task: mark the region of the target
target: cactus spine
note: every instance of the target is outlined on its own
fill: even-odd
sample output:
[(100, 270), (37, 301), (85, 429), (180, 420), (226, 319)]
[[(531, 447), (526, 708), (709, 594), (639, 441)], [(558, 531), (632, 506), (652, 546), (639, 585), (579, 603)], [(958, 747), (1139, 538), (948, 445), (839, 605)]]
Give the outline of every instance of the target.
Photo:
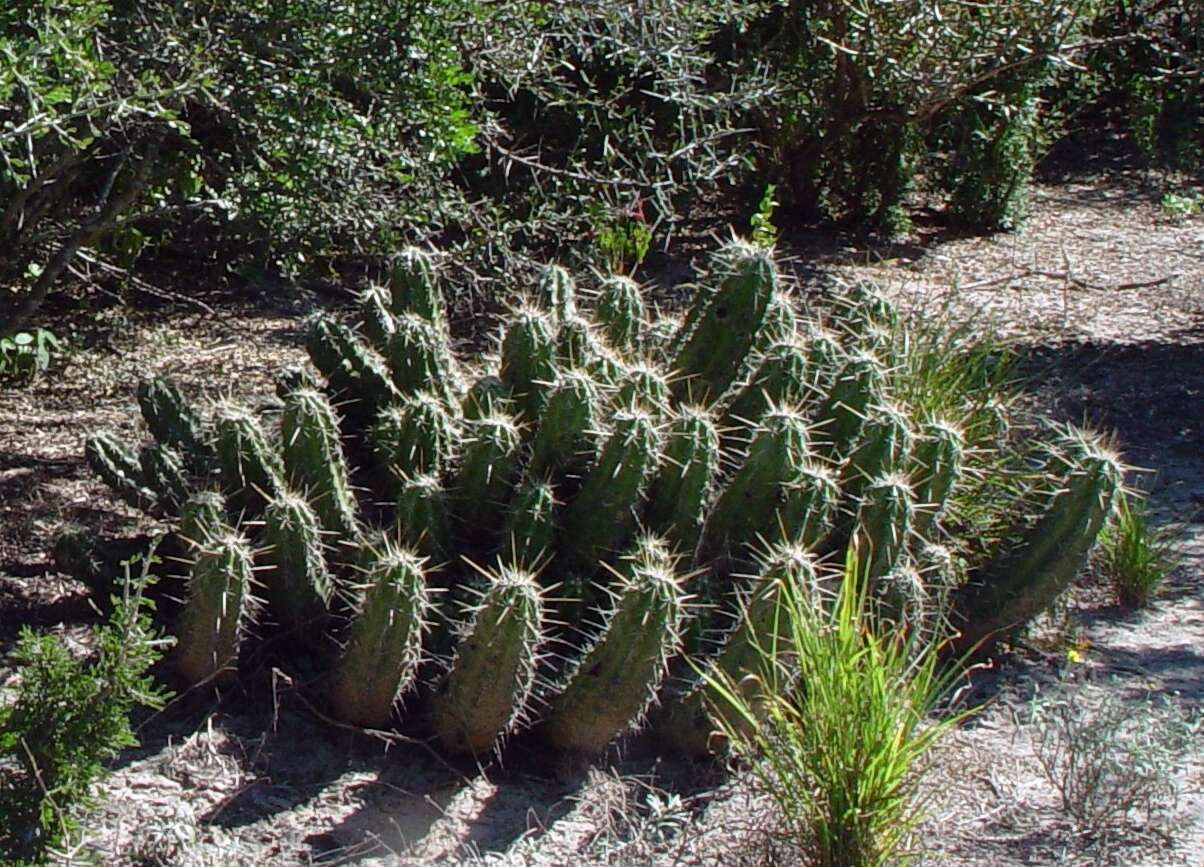
[(555, 379), (556, 369), (555, 365), (556, 343), (553, 327), (548, 316), (538, 309), (526, 307), (516, 311), (503, 339), (499, 377), (510, 391), (528, 423), (538, 420), (546, 401), (548, 385)]
[(599, 421), (598, 416), (602, 401), (598, 386), (588, 374), (575, 370), (569, 370), (559, 375), (548, 393), (548, 399), (532, 442), (532, 454), (528, 471), (534, 475), (561, 477), (570, 473), (580, 475), (593, 461), (597, 445)]
[(947, 422), (933, 421), (924, 425), (913, 453), (912, 462), (912, 482), (917, 501), (916, 532), (923, 536), (929, 535), (931, 527), (943, 514), (948, 500), (961, 475), (965, 454), (965, 439), (959, 428)]
[(505, 508), (519, 468), (521, 437), (512, 417), (498, 413), (488, 415), (465, 423), (465, 436), (462, 459), (453, 489), (457, 522), (469, 536), (485, 535), (490, 537), (499, 531), (505, 518)]
[(458, 407), (458, 372), (445, 334), (434, 324), (417, 314), (405, 313), (395, 319), (396, 329), (390, 340), (388, 352), (388, 365), (394, 387), (403, 395), (412, 395), (425, 391), (431, 392), (449, 408)]
[(719, 436), (709, 415), (704, 409), (687, 407), (681, 410), (669, 425), (663, 459), (650, 491), (645, 521), (650, 529), (662, 533), (673, 548), (682, 555), (692, 555), (697, 545), (707, 507), (719, 470), (720, 448)]
[(443, 334), (447, 333), (447, 316), (433, 255), (426, 251), (412, 246), (405, 249), (392, 260), (388, 283), (390, 298), (390, 309), (396, 315), (414, 314), (437, 328)]
[(396, 526), (398, 538), (407, 546), (435, 562), (445, 562), (451, 555), (450, 512), (447, 495), (438, 476), (430, 473), (404, 478), (397, 502), (396, 515)]
[(552, 552), (556, 533), (556, 501), (553, 486), (545, 479), (538, 477), (528, 477), (515, 491), (509, 507), (505, 526), (503, 530), (503, 562), (523, 567), (530, 566), (542, 557)]
[(647, 316), (641, 292), (637, 284), (626, 276), (612, 276), (602, 283), (594, 313), (594, 317), (607, 341), (619, 352), (631, 356), (639, 352), (643, 347)]
[(372, 557), (365, 575), (366, 589), (358, 612), (352, 624), (348, 640), (333, 673), (331, 692), (332, 709), (339, 720), (366, 727), (381, 727), (387, 724), (398, 699), (413, 681), (421, 655), (422, 637), (426, 628), (425, 619), (429, 604), (423, 558), (409, 550), (388, 544)]
[(538, 657), (544, 636), (543, 605), (538, 584), (530, 571), (505, 566), (488, 575), (490, 584), (472, 613), (472, 621), (465, 631), (448, 674), (433, 704), (433, 729), (448, 752), (483, 756), (496, 747), (500, 738), (515, 730), (524, 720), (535, 678)]

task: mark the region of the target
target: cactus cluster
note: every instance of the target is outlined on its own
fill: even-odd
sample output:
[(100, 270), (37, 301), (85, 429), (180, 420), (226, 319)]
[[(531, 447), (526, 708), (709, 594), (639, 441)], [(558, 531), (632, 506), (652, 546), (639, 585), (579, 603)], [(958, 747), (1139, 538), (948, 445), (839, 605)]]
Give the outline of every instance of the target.
[(716, 665), (735, 680), (756, 671), (756, 642), (778, 634), (776, 587), (804, 584), (823, 605), (833, 566), (847, 550), (878, 606), (882, 628), (931, 629), (951, 620), (972, 640), (985, 639), (1032, 616), (1068, 581), (1085, 556), (1122, 480), (1119, 461), (1085, 433), (1065, 433), (1044, 469), (1052, 491), (1039, 515), (1026, 515), (1009, 543), (978, 563), (959, 542), (958, 492), (997, 457), (973, 430), (999, 430), (969, 417), (939, 417), (905, 406), (896, 387), (899, 319), (883, 296), (862, 287), (841, 302), (804, 307), (786, 291), (769, 250), (732, 240), (714, 258), (710, 288), (701, 287), (681, 323), (652, 317), (636, 284), (612, 277), (587, 297), (563, 268), (548, 266), (500, 324), (496, 357), (456, 356), (434, 259), (419, 249), (398, 255), (386, 284), (365, 291), (353, 326), (322, 315), (308, 323), (305, 343), (314, 368), (281, 371), (274, 402), (257, 411), (225, 401), (208, 414), (193, 409), (169, 380), (151, 379), (138, 392), (151, 443), (138, 454), (108, 433), (87, 442), (87, 461), (124, 500), (175, 521), (188, 553), (189, 589), (179, 625), (178, 672), (191, 685), (233, 677), (243, 639), (271, 629), (311, 650), (327, 669), (326, 695), (332, 715), (354, 724), (381, 728), (401, 715), (433, 733), (448, 752), (485, 755), (523, 728), (560, 750), (593, 753), (633, 726), (648, 723), (679, 747), (703, 752), (712, 744), (711, 702), (695, 671)]

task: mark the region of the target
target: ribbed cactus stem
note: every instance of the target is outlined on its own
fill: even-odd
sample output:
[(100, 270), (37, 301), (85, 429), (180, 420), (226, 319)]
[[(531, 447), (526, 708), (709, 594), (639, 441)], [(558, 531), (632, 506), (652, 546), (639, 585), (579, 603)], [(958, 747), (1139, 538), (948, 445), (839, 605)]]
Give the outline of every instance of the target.
[(671, 568), (662, 563), (638, 561), (628, 564), (616, 593), (617, 601), (604, 633), (587, 651), (561, 693), (552, 699), (544, 736), (554, 748), (582, 754), (598, 754), (619, 734), (639, 723), (667, 673), (669, 660), (679, 649), (685, 597)]
[(644, 333), (647, 327), (647, 316), (641, 290), (635, 281), (625, 276), (615, 275), (604, 280), (599, 291), (594, 317), (608, 343), (621, 353), (633, 356), (642, 350), (644, 342)]
[(601, 451), (597, 464), (566, 511), (564, 541), (569, 564), (584, 574), (595, 573), (600, 563), (614, 555), (634, 529), (638, 510), (658, 464), (662, 439), (654, 419), (642, 411), (623, 411), (616, 414), (613, 429)]
[(92, 470), (116, 493), (127, 503), (139, 509), (147, 509), (156, 504), (157, 500), (155, 493), (145, 484), (140, 463), (136, 455), (114, 433), (100, 432), (88, 437), (85, 448), (85, 458)]
[(556, 376), (555, 353), (555, 333), (549, 316), (538, 309), (526, 307), (516, 310), (503, 337), (499, 375), (519, 407), (526, 422), (533, 424), (539, 419), (548, 396), (548, 389)]
[(470, 537), (493, 537), (505, 522), (506, 506), (513, 489), (519, 467), (521, 436), (514, 419), (507, 415), (495, 413), (464, 423), (464, 442), (459, 469), (453, 486), (454, 512), (458, 525)]
[(390, 309), (395, 316), (414, 314), (424, 319), (445, 335), (448, 330), (446, 310), (434, 258), (430, 252), (410, 245), (394, 257), (390, 264), (388, 287), (390, 294)]
[(451, 527), (448, 495), (438, 477), (431, 474), (420, 474), (403, 480), (397, 499), (396, 516), (396, 526), (397, 536), (406, 546), (437, 563), (446, 562), (452, 555)]
[(225, 533), (229, 532), (227, 521), (227, 505), (225, 497), (217, 491), (203, 490), (193, 493), (181, 508), (179, 536), (183, 540), (185, 553), (190, 555)]
[(787, 407), (771, 407), (757, 428), (746, 458), (720, 495), (705, 525), (700, 553), (701, 561), (724, 556), (755, 543), (758, 534), (772, 533), (777, 524), (777, 512), (783, 500), (783, 492), (810, 458), (808, 427), (803, 415)]
[(534, 303), (541, 309), (549, 313), (557, 320), (562, 322), (576, 314), (576, 287), (571, 275), (561, 266), (549, 263), (542, 268), (538, 277), (534, 294)]
[(827, 396), (815, 416), (817, 451), (827, 459), (835, 461), (848, 455), (858, 436), (870, 405), (879, 399), (885, 375), (880, 362), (871, 354), (857, 351), (848, 358), (836, 377)]
[(799, 405), (808, 394), (808, 371), (807, 348), (796, 342), (775, 343), (765, 351), (753, 376), (728, 404), (720, 423), (725, 449), (742, 451), (746, 449), (752, 432), (771, 405)]
[(872, 584), (895, 569), (905, 555), (909, 539), (913, 531), (914, 513), (914, 497), (908, 478), (900, 473), (892, 473), (872, 480), (867, 486), (857, 514), (856, 536), (858, 575)]
[(206, 436), (202, 419), (185, 399), (176, 384), (166, 377), (156, 377), (139, 383), (137, 398), (144, 420), (155, 439), (164, 444), (178, 449), (184, 456), (190, 469), (198, 473), (204, 473), (213, 461), (213, 450)]
[(139, 463), (142, 479), (149, 488), (154, 491), (159, 505), (168, 512), (176, 514), (192, 492), (193, 486), (187, 472), (184, 459), (177, 450), (162, 443), (155, 442), (144, 447), (139, 454)]
[(556, 533), (556, 509), (557, 503), (553, 486), (545, 478), (529, 476), (516, 488), (508, 509), (503, 535), (501, 561), (527, 568), (552, 552)]
[(676, 551), (685, 556), (692, 556), (698, 542), (707, 508), (715, 486), (719, 470), (720, 448), (719, 436), (708, 412), (698, 407), (683, 407), (671, 421), (667, 431), (662, 462), (651, 487), (645, 517), (646, 527), (663, 534)]
[(379, 284), (370, 284), (358, 297), (359, 317), (358, 330), (378, 353), (386, 354), (389, 341), (396, 328), (391, 306), (391, 294), (388, 288)]
[(470, 386), (461, 404), (463, 418), (467, 420), (476, 420), (499, 413), (509, 415), (513, 411), (509, 388), (497, 375), (485, 374), (477, 377)]
[(798, 329), (798, 318), (790, 298), (782, 292), (775, 292), (771, 298), (761, 327), (757, 333), (753, 348), (754, 352), (760, 354), (781, 343), (791, 343), (796, 340)]
[(1093, 434), (1069, 427), (1061, 435), (1057, 450), (1051, 457), (1048, 471), (1061, 483), (1036, 523), (1020, 537), (1014, 546), (985, 567), (961, 588), (956, 603), (956, 623), (962, 631), (959, 642), (964, 648), (995, 640), (1008, 630), (1048, 608), (1073, 579), (1087, 559), (1123, 485), (1124, 468), (1118, 456)]
[(951, 423), (938, 420), (926, 423), (921, 430), (912, 454), (912, 482), (917, 501), (916, 532), (922, 536), (928, 536), (934, 524), (944, 513), (951, 494), (960, 479), (965, 459), (965, 439), (960, 429)]
[(226, 528), (207, 540), (196, 550), (189, 574), (188, 597), (181, 614), (175, 660), (178, 675), (189, 686), (205, 683), (221, 684), (230, 682), (236, 675), (238, 652), (251, 610), (252, 554), (250, 546), (242, 536)]
[(669, 384), (658, 369), (646, 363), (636, 363), (628, 367), (615, 397), (615, 405), (621, 409), (640, 409), (649, 413), (658, 419), (667, 417), (672, 410), (673, 404)]
[(307, 634), (311, 633), (321, 626), (332, 600), (334, 584), (325, 560), (320, 526), (315, 512), (305, 498), (289, 491), (281, 491), (267, 503), (263, 515), (263, 565), (268, 567), (260, 573), (269, 607), (278, 622), (287, 630)]
[(394, 477), (392, 483), (385, 486), (396, 491), (401, 477), (424, 473), (439, 474), (448, 467), (459, 442), (458, 427), (439, 398), (429, 392), (419, 392), (403, 398), (399, 403), (382, 411), (369, 433), (369, 439), (379, 465)]
[(738, 375), (753, 346), (777, 287), (778, 277), (771, 253), (742, 241), (732, 240), (719, 255), (717, 269), (722, 281), (719, 289), (707, 302), (706, 308), (675, 356), (673, 366), (675, 372), (674, 395), (680, 400), (687, 398), (705, 404), (717, 399)]
[(278, 451), (270, 444), (266, 433), (255, 416), (245, 408), (229, 403), (222, 403), (217, 410), (217, 449), (223, 485), (232, 506), (243, 512), (245, 518), (254, 519), (260, 515), (268, 501), (277, 495), (283, 488), (283, 465)]
[(589, 320), (579, 315), (572, 315), (559, 321), (555, 339), (556, 343), (555, 360), (558, 367), (586, 369), (592, 367), (603, 353), (598, 337), (594, 334), (593, 325)]
[(603, 401), (598, 385), (589, 375), (581, 371), (570, 369), (560, 374), (548, 392), (548, 398), (532, 442), (532, 453), (529, 466), (531, 474), (558, 479), (568, 474), (581, 475), (593, 461), (600, 436), (598, 432)]
[(867, 408), (867, 416), (863, 422), (858, 442), (842, 469), (841, 483), (847, 508), (854, 513), (868, 484), (874, 479), (906, 468), (914, 439), (909, 418), (902, 408), (888, 403)]
[(281, 424), (281, 437), (286, 481), (293, 490), (303, 491), (315, 510), (337, 562), (348, 563), (352, 557), (352, 549), (359, 534), (356, 516), (357, 509), (340, 440), (337, 418), (329, 401), (322, 393), (303, 388), (291, 394), (285, 404)]
[(366, 427), (380, 410), (396, 398), (397, 394), (392, 384), (386, 363), (377, 352), (343, 324), (325, 316), (318, 316), (311, 320), (306, 332), (306, 348), (314, 365), (328, 382), (330, 391), (339, 404), (342, 411), (359, 428)]
[(836, 524), (841, 494), (839, 484), (834, 474), (824, 466), (807, 460), (799, 467), (795, 476), (784, 486), (778, 524), (767, 535), (771, 537), (773, 531), (780, 533), (784, 542), (797, 544), (807, 549), (813, 549), (827, 538)]
[(765, 553), (758, 574), (749, 591), (741, 596), (738, 604), (736, 625), (724, 638), (721, 651), (709, 664), (708, 679), (695, 684), (677, 697), (658, 722), (657, 729), (661, 739), (678, 751), (695, 757), (720, 752), (727, 745), (713, 714), (720, 714), (726, 723), (738, 731), (743, 729), (716, 687), (720, 680), (741, 690), (749, 700), (755, 698), (754, 691), (765, 673), (764, 668), (774, 657), (776, 648), (789, 649), (792, 639), (791, 622), (783, 608), (783, 594), (788, 593), (801, 594), (815, 605), (824, 604), (824, 581), (813, 556), (803, 546), (779, 543)]
[(335, 716), (342, 721), (361, 726), (378, 728), (387, 725), (397, 701), (413, 681), (419, 663), (429, 604), (424, 559), (411, 550), (388, 545), (371, 556), (364, 575), (365, 591), (346, 644), (332, 675), (331, 704)]
[(435, 698), (432, 711), (433, 728), (445, 749), (454, 754), (468, 754), (483, 757), (498, 746), (501, 739), (525, 723), (544, 634), (544, 607), (538, 584), (530, 571), (504, 565), (488, 575), (489, 585), (472, 611), (447, 676)]
[(390, 340), (387, 358), (393, 385), (402, 395), (412, 395), (422, 392), (432, 393), (449, 408), (459, 406), (459, 381), (458, 366), (452, 353), (446, 334), (428, 320), (415, 313), (404, 313), (396, 318), (396, 329)]

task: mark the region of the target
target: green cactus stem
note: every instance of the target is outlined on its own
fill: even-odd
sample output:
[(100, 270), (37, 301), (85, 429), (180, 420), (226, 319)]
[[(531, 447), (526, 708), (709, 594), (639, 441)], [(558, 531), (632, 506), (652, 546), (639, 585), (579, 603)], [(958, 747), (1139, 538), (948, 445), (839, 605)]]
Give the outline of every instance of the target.
[(410, 246), (394, 257), (390, 265), (388, 284), (391, 312), (397, 316), (412, 314), (417, 315), (438, 329), (440, 333), (446, 335), (448, 331), (447, 315), (434, 258), (430, 252)]
[(615, 397), (615, 405), (621, 409), (642, 409), (658, 419), (666, 418), (672, 410), (673, 404), (669, 384), (657, 368), (645, 363), (636, 363), (627, 368)]
[(705, 405), (718, 398), (738, 376), (760, 330), (778, 282), (777, 273), (770, 252), (733, 239), (719, 256), (722, 283), (715, 295), (707, 300), (707, 306), (674, 358), (673, 368), (675, 372), (674, 395), (679, 401), (687, 398)]
[(1073, 579), (1087, 559), (1123, 485), (1124, 468), (1118, 456), (1093, 434), (1069, 427), (1062, 432), (1056, 449), (1050, 458), (1048, 472), (1061, 483), (1037, 521), (1012, 546), (960, 588), (955, 601), (955, 624), (962, 630), (957, 644), (964, 649), (991, 644), (1017, 625), (1022, 624), (1050, 606)]
[(564, 519), (564, 548), (571, 570), (590, 575), (597, 570), (600, 563), (614, 555), (634, 529), (638, 509), (659, 462), (662, 439), (654, 418), (638, 410), (616, 412), (613, 429), (601, 451), (597, 464), (566, 511)]
[(505, 414), (493, 413), (465, 423), (464, 443), (459, 468), (453, 485), (454, 513), (459, 527), (471, 538), (493, 538), (505, 521), (507, 504), (520, 468), (521, 434), (513, 418)]
[(548, 398), (532, 442), (532, 453), (529, 465), (531, 475), (545, 476), (559, 480), (570, 474), (579, 476), (593, 463), (600, 438), (599, 429), (603, 400), (597, 383), (586, 372), (570, 369), (558, 375), (548, 394)]
[(391, 308), (392, 304), (391, 293), (388, 288), (379, 284), (371, 284), (358, 296), (359, 317), (358, 330), (375, 350), (383, 355), (387, 353), (389, 342), (396, 328)]
[(778, 510), (783, 501), (785, 489), (810, 459), (809, 440), (807, 422), (802, 415), (787, 407), (771, 407), (757, 428), (747, 456), (720, 495), (705, 525), (699, 557), (704, 562), (739, 552), (756, 541), (757, 535), (773, 531), (778, 521)]
[(552, 323), (547, 314), (535, 308), (523, 307), (514, 312), (502, 342), (499, 376), (509, 391), (527, 422), (533, 424), (538, 421), (548, 396), (548, 389), (556, 377), (556, 341)]
[(951, 423), (938, 420), (926, 423), (922, 428), (913, 452), (911, 478), (917, 501), (916, 532), (922, 536), (929, 536), (933, 526), (943, 514), (951, 494), (960, 479), (965, 459), (965, 439), (960, 429)]
[(359, 532), (356, 518), (357, 508), (340, 439), (337, 418), (327, 398), (320, 392), (302, 389), (291, 394), (285, 404), (281, 422), (281, 437), (286, 482), (294, 490), (303, 491), (315, 511), (332, 547), (335, 562), (346, 564), (351, 562)]
[(167, 512), (176, 514), (191, 494), (193, 486), (186, 469), (184, 459), (176, 449), (161, 443), (156, 442), (147, 445), (139, 453), (139, 463), (142, 480), (154, 491), (158, 504)]
[(448, 467), (459, 440), (457, 425), (440, 399), (432, 394), (420, 391), (402, 399), (399, 404), (388, 408), (381, 413), (368, 434), (377, 462), (393, 480), (385, 486), (392, 491), (398, 490), (401, 477), (424, 473), (440, 474)]
[(269, 442), (267, 435), (254, 415), (244, 408), (224, 401), (217, 409), (217, 450), (223, 485), (232, 507), (242, 512), (245, 518), (253, 519), (261, 515), (265, 506), (283, 487), (283, 466), (278, 452)]
[(784, 486), (777, 528), (769, 528), (768, 538), (773, 538), (774, 531), (779, 534), (783, 542), (796, 544), (810, 550), (819, 546), (827, 539), (836, 525), (841, 492), (837, 477), (824, 466), (811, 461), (804, 461), (793, 478)]
[(914, 522), (914, 496), (907, 476), (900, 473), (891, 473), (871, 480), (866, 487), (857, 516), (856, 538), (858, 575), (873, 584), (899, 566), (906, 553)]
[(771, 298), (761, 327), (757, 333), (753, 347), (753, 353), (759, 355), (778, 344), (796, 342), (798, 330), (798, 318), (793, 305), (788, 296), (781, 292), (775, 292)]
[(155, 439), (164, 444), (176, 448), (183, 454), (190, 470), (198, 474), (204, 474), (211, 465), (214, 457), (213, 450), (206, 436), (202, 419), (185, 399), (176, 384), (166, 377), (154, 377), (139, 384), (137, 397), (144, 420)]
[(792, 341), (774, 344), (765, 351), (755, 372), (728, 404), (720, 423), (720, 428), (723, 432), (723, 444), (726, 451), (742, 451), (747, 448), (752, 432), (771, 405), (799, 405), (808, 394), (808, 362), (806, 346)]
[(365, 586), (364, 596), (352, 624), (347, 642), (332, 674), (331, 705), (336, 719), (358, 726), (380, 728), (388, 724), (396, 702), (413, 681), (421, 656), (422, 641), (429, 605), (425, 560), (413, 551), (387, 544), (381, 551), (372, 553), (364, 576)]
[(450, 511), (447, 494), (438, 476), (431, 474), (420, 474), (403, 479), (396, 506), (396, 529), (398, 538), (411, 549), (437, 563), (443, 563), (450, 559), (452, 554)]
[(463, 418), (467, 420), (476, 420), (496, 414), (511, 414), (513, 410), (509, 390), (501, 378), (492, 374), (484, 374), (474, 379), (461, 404)]
[(330, 607), (334, 591), (334, 583), (326, 563), (318, 518), (305, 497), (283, 490), (267, 503), (263, 515), (262, 541), (265, 549), (261, 558), (264, 567), (261, 576), (270, 610), (285, 629), (303, 635), (318, 634)]
[(906, 468), (913, 441), (910, 419), (900, 407), (888, 403), (867, 408), (858, 443), (842, 468), (841, 484), (847, 509), (854, 513), (868, 484), (874, 479)]
[(303, 388), (315, 390), (321, 390), (323, 386), (321, 381), (306, 367), (293, 365), (284, 368), (275, 378), (275, 393), (281, 401), (287, 400), (289, 394)]
[(635, 281), (625, 276), (615, 275), (602, 281), (593, 317), (598, 324), (606, 341), (619, 352), (633, 357), (643, 350), (644, 342), (644, 333), (647, 327), (647, 316), (641, 290)]
[(856, 351), (848, 359), (837, 376), (815, 417), (817, 432), (817, 450), (822, 457), (832, 461), (843, 459), (856, 442), (870, 405), (878, 400), (883, 387), (885, 373), (879, 361), (871, 354)]
[(572, 368), (587, 369), (596, 364), (603, 352), (591, 322), (583, 317), (575, 315), (559, 320), (556, 336), (555, 363), (562, 369)]
[(619, 734), (640, 723), (667, 672), (670, 658), (679, 651), (685, 597), (672, 570), (659, 560), (642, 558), (624, 563), (624, 574), (616, 592), (617, 602), (603, 634), (584, 655), (561, 693), (552, 699), (548, 718), (543, 730), (544, 737), (554, 748), (581, 754), (598, 754)]
[(228, 684), (236, 677), (238, 653), (243, 634), (251, 617), (253, 604), (250, 594), (253, 565), (251, 547), (242, 536), (226, 528), (209, 539), (197, 549), (189, 574), (188, 597), (181, 614), (175, 657), (176, 670), (182, 681), (189, 686), (207, 683), (218, 685)]
[(146, 510), (153, 508), (158, 502), (154, 492), (145, 484), (139, 460), (129, 448), (112, 432), (100, 432), (88, 437), (85, 448), (85, 458), (91, 469), (123, 500), (137, 509)]
[(472, 610), (448, 674), (432, 703), (432, 727), (444, 748), (452, 753), (484, 757), (499, 746), (501, 739), (528, 722), (528, 710), (544, 635), (544, 607), (539, 585), (530, 571), (503, 565), (497, 571), (486, 573), (490, 584)]
[(406, 313), (396, 317), (396, 329), (389, 343), (388, 364), (394, 387), (403, 395), (412, 395), (427, 391), (437, 396), (449, 409), (458, 408), (459, 377), (456, 362), (449, 345), (447, 336), (428, 320), (414, 313)]
[(328, 383), (331, 394), (357, 429), (365, 428), (380, 410), (394, 400), (397, 394), (390, 380), (389, 370), (381, 356), (344, 325), (326, 316), (318, 316), (310, 320), (305, 337), (306, 348), (312, 362)]
[(563, 267), (553, 264), (547, 264), (541, 270), (536, 284), (534, 296), (535, 305), (550, 314), (561, 323), (576, 315), (576, 288), (572, 277)]
[(660, 468), (651, 486), (645, 517), (646, 527), (663, 534), (673, 548), (682, 555), (691, 556), (697, 546), (704, 519), (718, 477), (720, 458), (719, 436), (708, 412), (699, 407), (683, 407), (670, 422), (666, 437), (664, 453)]
[(515, 490), (508, 509), (506, 523), (503, 529), (501, 561), (523, 567), (529, 567), (550, 554), (553, 550), (557, 527), (557, 502), (552, 484), (544, 478), (536, 476), (528, 476)]

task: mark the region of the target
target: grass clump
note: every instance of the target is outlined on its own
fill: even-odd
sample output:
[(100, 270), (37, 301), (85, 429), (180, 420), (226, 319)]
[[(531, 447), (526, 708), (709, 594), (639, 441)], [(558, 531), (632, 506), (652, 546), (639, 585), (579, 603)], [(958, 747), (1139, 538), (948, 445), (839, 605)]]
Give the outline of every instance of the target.
[(879, 632), (854, 552), (850, 550), (835, 601), (828, 607), (815, 604), (813, 596), (788, 583), (782, 589), (778, 618), (789, 623), (788, 628), (771, 630), (770, 637), (758, 646), (760, 673), (736, 682), (722, 674), (708, 675), (723, 710), (713, 715), (736, 756), (747, 761), (757, 783), (773, 799), (809, 863), (826, 867), (870, 867), (907, 860), (922, 813), (917, 791), (919, 762), (940, 735), (971, 711), (932, 721), (928, 715), (952, 686), (952, 675), (938, 665), (939, 644), (899, 629)]
[(93, 630), (96, 654), (90, 663), (79, 660), (56, 637), (23, 628), (14, 653), (20, 676), (14, 701), (0, 708), (0, 864), (42, 863), (52, 851), (62, 846), (77, 830), (76, 812), (88, 803), (92, 784), (101, 776), (106, 761), (122, 749), (138, 743), (130, 727), (129, 714), (137, 706), (161, 707), (167, 695), (153, 683), (148, 671), (161, 655), (150, 620), (151, 601), (144, 598), (153, 556), (143, 557), (140, 577), (131, 579), (127, 561), (124, 587), (106, 623)]
[(1147, 500), (1136, 498), (1126, 492), (1118, 498), (1112, 518), (1102, 531), (1096, 558), (1097, 568), (1110, 583), (1118, 604), (1125, 608), (1140, 609), (1148, 605), (1166, 578), (1178, 566), (1178, 558), (1173, 541), (1173, 533), (1165, 527), (1152, 527), (1148, 521)]

